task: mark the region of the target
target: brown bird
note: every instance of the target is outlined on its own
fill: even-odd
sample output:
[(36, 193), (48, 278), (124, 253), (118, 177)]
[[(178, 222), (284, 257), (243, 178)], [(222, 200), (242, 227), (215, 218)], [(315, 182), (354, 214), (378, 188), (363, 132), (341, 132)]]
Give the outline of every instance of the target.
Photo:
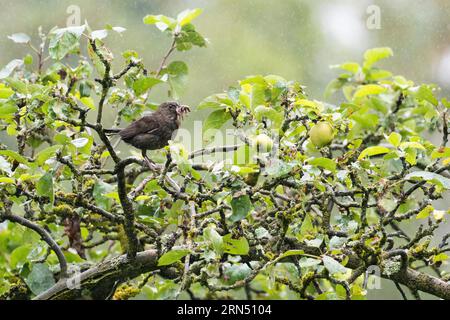
[(115, 129), (107, 130), (107, 133), (114, 134), (118, 133), (124, 142), (133, 146), (138, 149), (142, 150), (142, 155), (151, 169), (155, 167), (147, 156), (147, 150), (155, 150), (164, 148), (173, 137), (176, 130), (180, 127), (181, 121), (186, 114), (191, 111), (187, 105), (181, 105), (176, 102), (167, 102), (161, 104), (158, 109), (158, 110), (133, 122), (126, 129)]

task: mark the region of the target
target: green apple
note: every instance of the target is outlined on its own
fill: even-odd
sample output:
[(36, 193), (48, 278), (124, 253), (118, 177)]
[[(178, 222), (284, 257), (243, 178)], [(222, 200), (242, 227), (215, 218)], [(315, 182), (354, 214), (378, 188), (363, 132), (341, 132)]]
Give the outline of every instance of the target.
[(272, 151), (274, 144), (273, 140), (267, 135), (265, 134), (259, 134), (255, 139), (254, 141), (256, 145), (258, 151), (263, 152), (268, 152)]
[(334, 137), (333, 127), (327, 122), (319, 122), (311, 128), (310, 133), (310, 137), (311, 141), (317, 148), (321, 148), (326, 146), (330, 144), (332, 141)]

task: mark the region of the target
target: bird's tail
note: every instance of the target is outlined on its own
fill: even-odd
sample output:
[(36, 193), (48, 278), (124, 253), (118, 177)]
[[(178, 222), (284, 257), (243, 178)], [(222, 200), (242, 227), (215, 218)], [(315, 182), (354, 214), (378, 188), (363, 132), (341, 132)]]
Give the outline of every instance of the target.
[(119, 134), (122, 129), (104, 129), (104, 131), (107, 136), (111, 136)]

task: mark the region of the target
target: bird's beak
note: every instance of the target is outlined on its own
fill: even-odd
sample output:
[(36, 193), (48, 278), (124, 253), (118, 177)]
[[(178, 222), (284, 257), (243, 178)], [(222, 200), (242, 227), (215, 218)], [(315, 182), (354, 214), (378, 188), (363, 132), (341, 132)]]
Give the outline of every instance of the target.
[(191, 110), (189, 106), (185, 105), (180, 105), (182, 106), (178, 106), (176, 110), (178, 116), (182, 119), (183, 119), (186, 114), (190, 112), (191, 112)]

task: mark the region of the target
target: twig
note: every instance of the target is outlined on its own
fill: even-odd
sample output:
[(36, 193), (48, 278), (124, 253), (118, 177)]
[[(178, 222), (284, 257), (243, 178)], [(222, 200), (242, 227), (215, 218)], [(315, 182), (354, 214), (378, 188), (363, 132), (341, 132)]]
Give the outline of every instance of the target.
[(1, 217), (7, 220), (17, 223), (34, 231), (40, 235), (43, 241), (45, 241), (49, 246), (55, 253), (57, 257), (59, 262), (61, 275), (60, 276), (60, 280), (68, 277), (67, 268), (67, 262), (63, 252), (59, 246), (56, 242), (46, 230), (38, 225), (22, 217), (13, 214), (9, 212), (4, 213)]
[[(191, 202), (189, 203), (190, 211), (188, 217), (187, 215), (188, 223), (188, 230), (186, 240), (187, 249), (192, 250), (192, 245), (193, 243), (190, 231), (194, 229), (195, 227), (195, 221), (194, 217), (196, 216), (195, 202)], [(184, 268), (182, 277), (182, 281), (181, 283), (175, 299), (178, 299), (179, 295), (186, 289), (187, 289), (188, 283), (188, 275), (190, 268), (191, 254), (189, 254), (185, 257)]]
[(441, 147), (445, 148), (448, 142), (449, 131), (448, 124), (448, 113), (446, 110), (443, 114), (443, 137)]
[(103, 64), (105, 68), (105, 73), (102, 80), (100, 82), (102, 86), (102, 92), (100, 101), (98, 107), (97, 124), (101, 124), (102, 121), (103, 107), (108, 93), (113, 84), (113, 80), (110, 75), (111, 69), (111, 65), (106, 59), (103, 55), (98, 49), (96, 43), (94, 39), (90, 39), (89, 41), (92, 48), (94, 52)]
[(193, 159), (197, 157), (204, 156), (221, 152), (224, 153), (237, 150), (243, 145), (234, 145), (230, 146), (224, 146), (208, 148), (199, 150), (194, 152), (189, 155), (189, 159)]
[(163, 58), (161, 63), (156, 73), (156, 77), (159, 77), (168, 59), (173, 52), (176, 48), (177, 35), (175, 35), (172, 43), (170, 48)]

